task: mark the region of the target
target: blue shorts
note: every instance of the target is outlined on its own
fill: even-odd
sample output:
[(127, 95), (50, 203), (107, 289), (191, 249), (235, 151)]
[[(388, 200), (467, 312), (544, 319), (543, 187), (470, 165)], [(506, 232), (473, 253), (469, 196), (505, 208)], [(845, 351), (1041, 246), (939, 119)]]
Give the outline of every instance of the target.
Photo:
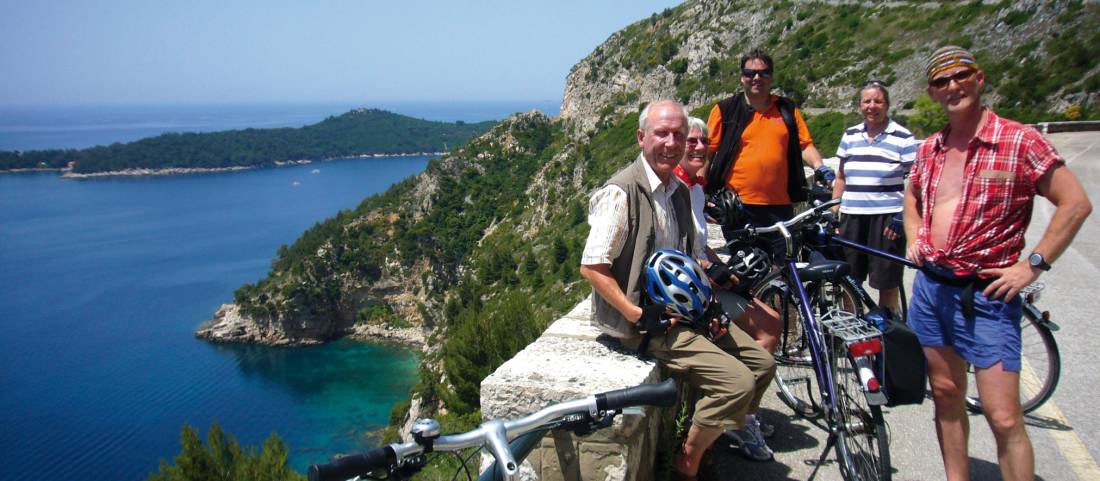
[(1018, 295), (1009, 302), (990, 300), (979, 290), (974, 291), (974, 321), (966, 321), (960, 306), (960, 297), (964, 288), (943, 284), (932, 279), (921, 272), (917, 272), (908, 314), (908, 325), (914, 330), (923, 346), (934, 347), (953, 347), (958, 354), (969, 363), (979, 368), (988, 368), (1003, 361), (1003, 370), (1019, 372), (1021, 368), (1021, 300)]

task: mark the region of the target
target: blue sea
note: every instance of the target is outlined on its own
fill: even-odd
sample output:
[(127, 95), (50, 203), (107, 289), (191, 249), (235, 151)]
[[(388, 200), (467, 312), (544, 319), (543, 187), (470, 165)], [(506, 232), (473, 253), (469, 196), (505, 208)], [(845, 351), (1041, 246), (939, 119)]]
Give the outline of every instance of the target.
[[(308, 165), (219, 174), (62, 181), (55, 173), (0, 174), (0, 475), (1, 480), (46, 479), (141, 480), (179, 452), (180, 429), (186, 424), (199, 428), (202, 437), (214, 421), (245, 444), (258, 446), (274, 431), (290, 446), (292, 465), (299, 470), (334, 455), (372, 447), (394, 403), (405, 398), (416, 377), (417, 353), (401, 348), (343, 341), (315, 347), (281, 348), (211, 344), (194, 338), (193, 330), (223, 303), (231, 302), (235, 288), (264, 277), (279, 246), (291, 243), (307, 228), (423, 169), (428, 161), (424, 156), (327, 161)], [(306, 112), (301, 117), (273, 119), (272, 123), (309, 122)], [(92, 143), (122, 141), (102, 133)], [(216, 131), (236, 121), (210, 123)], [(141, 124), (163, 121), (154, 115)]]

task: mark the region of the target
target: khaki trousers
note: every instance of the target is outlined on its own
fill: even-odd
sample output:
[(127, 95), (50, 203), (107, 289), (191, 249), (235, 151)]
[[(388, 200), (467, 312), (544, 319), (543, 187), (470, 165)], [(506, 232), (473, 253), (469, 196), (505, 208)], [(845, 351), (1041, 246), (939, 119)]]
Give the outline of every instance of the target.
[(742, 426), (746, 414), (756, 411), (767, 388), (774, 378), (775, 364), (774, 357), (742, 330), (731, 324), (729, 333), (712, 342), (705, 335), (685, 327), (675, 326), (665, 334), (653, 336), (648, 344), (648, 352), (659, 360), (679, 378), (696, 389), (701, 395), (695, 405), (693, 423), (704, 428), (738, 428)]

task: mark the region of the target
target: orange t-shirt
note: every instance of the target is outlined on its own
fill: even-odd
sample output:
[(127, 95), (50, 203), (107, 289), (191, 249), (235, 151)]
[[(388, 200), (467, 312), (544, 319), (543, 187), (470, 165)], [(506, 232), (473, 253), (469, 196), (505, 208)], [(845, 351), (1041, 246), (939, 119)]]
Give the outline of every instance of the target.
[[(746, 205), (784, 205), (792, 203), (787, 191), (788, 177), (787, 147), (788, 143), (788, 131), (775, 102), (778, 96), (772, 95), (772, 103), (764, 113), (754, 111), (742, 134), (739, 152), (734, 162), (732, 172), (726, 184), (737, 193)], [(710, 152), (716, 152), (723, 135), (720, 108), (716, 105), (712, 108), (707, 122), (710, 133)], [(799, 143), (802, 148), (812, 145), (813, 140), (798, 108), (794, 112), (798, 131)]]

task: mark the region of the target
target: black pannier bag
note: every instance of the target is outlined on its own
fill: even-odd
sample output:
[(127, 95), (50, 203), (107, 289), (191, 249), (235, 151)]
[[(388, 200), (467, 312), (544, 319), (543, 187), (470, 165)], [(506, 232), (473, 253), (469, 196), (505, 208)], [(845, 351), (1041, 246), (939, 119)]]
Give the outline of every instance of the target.
[(905, 324), (893, 318), (888, 311), (878, 308), (868, 312), (865, 316), (868, 321), (876, 325), (883, 333), (883, 353), (878, 360), (884, 388), (888, 401), (886, 405), (890, 407), (911, 404), (920, 404), (925, 400), (927, 372), (926, 360), (917, 335)]

